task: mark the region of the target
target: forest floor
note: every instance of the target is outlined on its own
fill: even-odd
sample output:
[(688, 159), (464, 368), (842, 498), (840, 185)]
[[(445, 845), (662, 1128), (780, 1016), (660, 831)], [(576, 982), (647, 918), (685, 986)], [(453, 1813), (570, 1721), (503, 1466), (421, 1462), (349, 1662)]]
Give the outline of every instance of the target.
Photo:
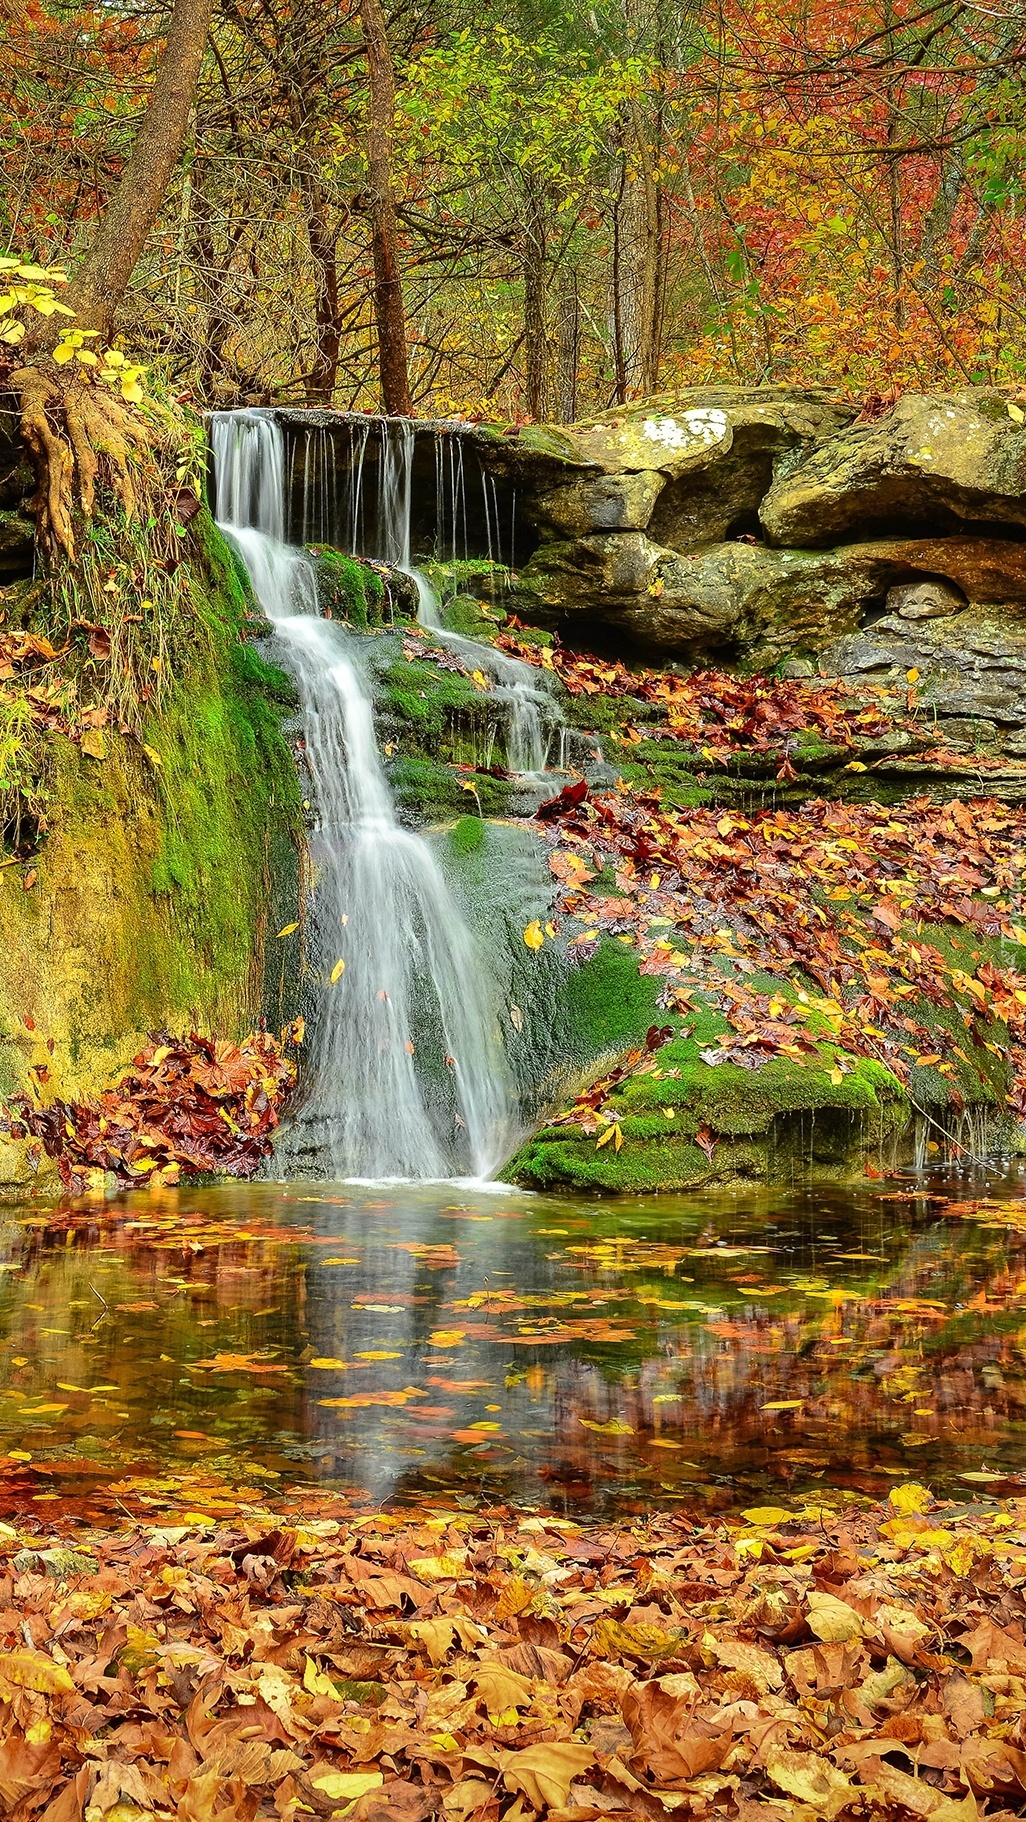
[(429, 1509), (354, 1516), (337, 1495), (309, 1490), (263, 1505), (170, 1514), (125, 1486), (122, 1520), (49, 1531), (43, 1514), (2, 1528), (0, 1799), (9, 1822), (296, 1822), (300, 1816), (417, 1822), (429, 1817), (596, 1822), (603, 1816), (765, 1818), (919, 1817), (945, 1822), (1020, 1815), (1026, 1795), (1026, 1499), (996, 1499), (974, 1486), (965, 1504), (936, 1504), (923, 1486), (900, 1484), (884, 1505), (761, 1507), (724, 1523), (673, 1515), (586, 1527), (546, 1511)]

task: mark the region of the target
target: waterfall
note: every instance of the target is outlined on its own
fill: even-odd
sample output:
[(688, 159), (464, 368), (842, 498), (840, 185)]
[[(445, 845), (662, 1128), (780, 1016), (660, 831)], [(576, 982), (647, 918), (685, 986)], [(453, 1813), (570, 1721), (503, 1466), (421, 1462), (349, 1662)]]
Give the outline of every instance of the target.
[[(547, 769), (553, 706), (543, 674), (536, 668), (497, 650), (489, 644), (447, 630), (444, 625), (439, 599), (423, 571), (413, 565), (411, 543), (413, 458), (415, 449), (415, 427), (411, 419), (383, 419), (378, 501), (378, 549), (373, 554), (410, 576), (418, 590), (418, 621), (473, 668), (490, 676), (495, 685), (495, 698), (508, 712), (507, 763), (511, 772), (528, 781), (538, 781)], [(453, 449), (449, 447), (453, 537), (455, 547), (461, 518), (466, 549), (466, 513), (462, 448), (455, 439), (458, 449), (458, 465), (452, 467)], [(494, 485), (482, 471), (489, 555), (492, 559), (493, 522), (498, 550), (498, 503)], [(439, 536), (444, 529), (444, 457), (437, 458), (440, 441), (436, 442), (436, 503)]]
[[(301, 550), (285, 543), (285, 458), (283, 433), (272, 416), (256, 411), (215, 413), (212, 426), (217, 520), (244, 562), (258, 602), (272, 623), (299, 694), (313, 805), (309, 1025), (306, 1100), (285, 1142), (284, 1158), (337, 1177), (429, 1179), (491, 1175), (514, 1145), (511, 1092), (487, 975), (468, 927), (425, 840), (399, 826), (377, 746), (372, 702), (358, 665), (359, 638), (319, 615), (314, 571)], [(383, 482), (382, 534), (401, 557), (409, 549), (408, 475), (412, 426), (385, 443), (392, 466)]]

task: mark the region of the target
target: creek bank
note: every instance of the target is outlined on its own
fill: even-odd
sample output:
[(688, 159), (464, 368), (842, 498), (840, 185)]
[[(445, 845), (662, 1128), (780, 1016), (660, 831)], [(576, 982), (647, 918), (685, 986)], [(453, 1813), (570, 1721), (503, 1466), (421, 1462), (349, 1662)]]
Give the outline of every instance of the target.
[[(96, 521), (77, 567), (56, 590), (23, 574), (0, 588), (7, 623), (49, 643), (53, 656), (36, 675), (3, 681), (7, 773), (18, 815), (6, 828), (7, 864), (0, 873), (0, 939), (7, 961), (0, 975), (0, 1092), (79, 1101), (97, 1098), (151, 1032), (197, 1030), (239, 1040), (265, 1015), (278, 1026), (295, 1010), (277, 975), (281, 958), (266, 949), (268, 931), (295, 918), (301, 814), (295, 760), (281, 729), (292, 688), (248, 641), (252, 612), (243, 577), (204, 509), (181, 532), (172, 571), (152, 562), (134, 528)], [(0, 1179), (15, 1186), (46, 1172), (37, 1146), (0, 1146)]]

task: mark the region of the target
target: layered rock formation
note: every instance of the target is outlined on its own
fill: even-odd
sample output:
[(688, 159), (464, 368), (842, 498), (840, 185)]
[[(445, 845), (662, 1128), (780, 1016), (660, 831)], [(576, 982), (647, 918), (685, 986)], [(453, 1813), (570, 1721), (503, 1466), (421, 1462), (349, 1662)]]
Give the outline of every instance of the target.
[[(568, 431), (529, 429), (490, 457), (498, 466), (521, 468), (527, 517), (539, 544), (520, 573), (517, 600), (525, 617), (558, 630), (573, 644), (597, 638), (652, 658), (772, 665), (789, 658), (817, 659), (829, 649), (841, 664), (856, 664), (855, 652), (836, 652), (836, 640), (884, 617), (893, 591), (934, 587), (936, 600), (968, 612), (973, 626), (1015, 625), (1026, 611), (1026, 427), (1021, 409), (995, 393), (971, 390), (944, 397), (906, 396), (886, 417), (856, 422), (855, 408), (824, 393), (763, 388), (686, 393), (661, 409), (656, 401)], [(929, 610), (907, 617), (927, 622)]]

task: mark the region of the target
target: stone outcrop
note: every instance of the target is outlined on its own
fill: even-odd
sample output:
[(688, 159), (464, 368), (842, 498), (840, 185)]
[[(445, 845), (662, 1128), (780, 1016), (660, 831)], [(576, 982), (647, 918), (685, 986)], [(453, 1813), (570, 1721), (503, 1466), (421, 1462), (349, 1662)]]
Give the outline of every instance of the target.
[(811, 452), (799, 465), (780, 470), (760, 505), (760, 518), (769, 540), (778, 545), (829, 545), (889, 529), (957, 530), (967, 525), (1014, 528), (1020, 537), (1026, 529), (1026, 424), (1010, 415), (1006, 401), (998, 395), (970, 392), (948, 396), (906, 396), (899, 400), (892, 413), (875, 424), (850, 427)]
[[(901, 398), (891, 411), (862, 422), (857, 405), (829, 391), (768, 386), (696, 388), (633, 405), (574, 426), (499, 427), (455, 421), (417, 422), (411, 472), (413, 546), (420, 556), (492, 557), (517, 572), (511, 606), (526, 621), (556, 630), (571, 644), (656, 660), (765, 667), (796, 661), (817, 667), (826, 648), (889, 614), (916, 623), (972, 611), (1013, 625), (1026, 611), (1026, 415), (1016, 402), (988, 389)], [(281, 411), (292, 446), (293, 515), (304, 537), (348, 548), (346, 515), (356, 479), (363, 540), (373, 547), (388, 441), (382, 420), (348, 413)]]
[(886, 417), (856, 423), (854, 407), (826, 393), (759, 388), (692, 391), (562, 431), (531, 427), (481, 456), (517, 480), (524, 514), (538, 543), (518, 578), (518, 610), (579, 644), (595, 640), (663, 659), (771, 664), (793, 658), (813, 662), (839, 636), (857, 632), (886, 611), (912, 621), (949, 617), (968, 607), (1013, 623), (1026, 608), (1026, 425), (1020, 408), (994, 392), (972, 390), (945, 397), (905, 396)]

